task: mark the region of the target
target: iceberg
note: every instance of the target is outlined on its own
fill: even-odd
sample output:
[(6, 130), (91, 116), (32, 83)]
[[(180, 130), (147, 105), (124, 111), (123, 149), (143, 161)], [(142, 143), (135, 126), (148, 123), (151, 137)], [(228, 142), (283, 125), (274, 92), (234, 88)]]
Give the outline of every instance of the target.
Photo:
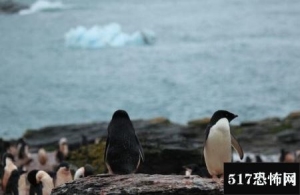
[(150, 30), (137, 31), (131, 34), (128, 34), (122, 31), (122, 29), (120, 25), (116, 23), (112, 23), (107, 25), (101, 26), (96, 25), (90, 28), (87, 28), (82, 26), (78, 26), (69, 30), (65, 35), (65, 46), (73, 48), (96, 49), (108, 47), (118, 47), (131, 46), (150, 45), (154, 43), (156, 37), (154, 32)]
[(29, 9), (26, 9), (19, 11), (20, 16), (21, 15), (25, 15), (34, 13), (42, 11), (53, 11), (60, 10), (66, 8), (66, 7), (62, 2), (58, 1), (52, 1), (42, 0), (38, 0), (29, 7)]

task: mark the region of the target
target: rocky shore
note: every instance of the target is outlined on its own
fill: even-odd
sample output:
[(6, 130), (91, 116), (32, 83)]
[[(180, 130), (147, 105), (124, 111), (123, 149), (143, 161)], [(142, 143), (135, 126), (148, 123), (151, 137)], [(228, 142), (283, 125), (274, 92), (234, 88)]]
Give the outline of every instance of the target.
[[(159, 117), (147, 120), (133, 120), (134, 127), (144, 149), (146, 159), (139, 170), (140, 173), (153, 174), (180, 174), (183, 170), (182, 166), (189, 164), (195, 164), (204, 165), (203, 155), (202, 154), (205, 128), (210, 118), (198, 119), (191, 121), (186, 125), (177, 124), (163, 117)], [(81, 165), (85, 163), (90, 163), (97, 166), (99, 171), (104, 171), (103, 155), (106, 139), (108, 122), (100, 122), (98, 123), (76, 124), (57, 126), (51, 126), (39, 129), (29, 130), (25, 133), (23, 137), (30, 146), (32, 151), (36, 151), (40, 147), (44, 147), (52, 151), (56, 145), (58, 140), (62, 137), (67, 137), (69, 146), (71, 151), (70, 160)], [(299, 149), (300, 143), (300, 112), (294, 112), (283, 118), (276, 118), (278, 117), (267, 118), (257, 121), (251, 121), (243, 122), (239, 125), (231, 127), (232, 134), (238, 139), (244, 151), (259, 154), (279, 154), (281, 149), (292, 151)], [(82, 143), (82, 136), (86, 137), (84, 143)], [(95, 141), (100, 143), (93, 144)]]
[[(76, 193), (81, 190), (86, 190), (86, 194), (98, 194), (105, 191), (105, 194), (119, 194), (117, 193), (133, 194), (137, 192), (141, 194), (183, 194), (187, 193), (222, 194), (224, 190), (214, 184), (211, 179), (205, 179), (197, 177), (189, 178), (185, 178), (183, 166), (191, 164), (196, 164), (200, 167), (205, 166), (203, 155), (203, 143), (205, 135), (204, 131), (209, 121), (209, 118), (198, 119), (190, 121), (185, 125), (175, 123), (163, 117), (144, 120), (133, 120), (133, 124), (140, 141), (144, 149), (145, 157), (145, 162), (142, 163), (136, 175), (124, 176), (104, 176), (107, 171), (103, 160), (108, 122), (51, 126), (39, 129), (33, 129), (29, 130), (24, 134), (23, 138), (30, 147), (31, 153), (35, 156), (38, 149), (42, 147), (49, 151), (55, 151), (58, 141), (62, 136), (67, 138), (70, 151), (67, 161), (71, 163), (74, 168), (82, 166), (87, 163), (95, 167), (97, 175), (68, 183), (54, 190), (53, 194)], [(281, 148), (287, 151), (295, 151), (300, 149), (300, 112), (294, 112), (283, 118), (272, 117), (263, 119), (258, 121), (247, 121), (235, 126), (231, 127), (232, 134), (236, 137), (246, 154), (250, 153), (262, 155), (277, 155), (274, 162), (278, 161)], [(112, 185), (115, 181), (119, 185)], [(133, 181), (134, 185), (128, 186)], [(124, 189), (130, 189), (125, 193)]]

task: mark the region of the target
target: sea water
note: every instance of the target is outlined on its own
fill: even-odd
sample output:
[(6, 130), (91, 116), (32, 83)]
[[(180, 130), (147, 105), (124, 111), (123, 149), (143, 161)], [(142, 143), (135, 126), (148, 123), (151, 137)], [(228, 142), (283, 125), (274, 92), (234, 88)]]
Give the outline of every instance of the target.
[[(125, 109), (132, 119), (146, 119), (159, 116), (164, 116), (175, 122), (183, 124), (192, 119), (210, 116), (218, 109), (226, 109), (240, 116), (232, 122), (248, 121), (272, 116), (283, 117), (293, 110), (300, 110), (300, 1), (266, 0), (253, 0), (249, 1), (235, 0), (191, 0), (187, 1), (173, 0), (153, 0), (149, 1), (131, 0), (126, 1), (114, 0), (91, 0), (87, 1), (75, 0), (50, 1), (49, 9), (43, 4), (36, 7), (37, 1), (27, 0), (18, 1), (34, 6), (26, 14), (0, 15), (0, 136), (6, 138), (16, 138), (21, 136), (26, 129), (35, 129), (49, 125), (103, 121), (109, 121), (115, 109)], [(64, 36), (71, 29), (81, 25), (88, 29), (94, 26), (104, 26), (112, 23), (119, 24), (124, 32), (129, 34), (146, 29), (153, 31), (156, 37), (155, 43), (150, 45), (127, 46), (115, 48), (109, 47), (96, 49), (66, 47)]]

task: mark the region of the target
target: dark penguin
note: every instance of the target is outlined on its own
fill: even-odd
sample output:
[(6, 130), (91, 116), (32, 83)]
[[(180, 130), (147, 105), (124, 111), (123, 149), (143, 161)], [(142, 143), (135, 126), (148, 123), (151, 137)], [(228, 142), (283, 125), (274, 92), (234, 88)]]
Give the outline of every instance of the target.
[(280, 161), (281, 162), (287, 163), (291, 163), (295, 162), (295, 157), (293, 153), (285, 150), (286, 149), (281, 149)]
[(131, 121), (126, 111), (122, 110), (117, 110), (113, 115), (111, 120), (108, 126), (108, 133), (104, 157), (105, 162), (110, 174), (130, 174), (135, 172), (138, 168), (141, 160), (144, 161), (144, 155), (142, 147), (135, 133), (135, 130)]
[(11, 154), (7, 153), (4, 153), (2, 159), (2, 163), (4, 168), (4, 172), (2, 180), (2, 190), (6, 193), (4, 194), (9, 194), (18, 195), (18, 183), (20, 175), (20, 174), (17, 167), (14, 163), (14, 158)]
[(88, 140), (86, 136), (85, 135), (81, 135), (81, 146), (87, 146), (88, 144)]
[(53, 183), (53, 179), (49, 176), (49, 174), (44, 171), (40, 170), (33, 170), (29, 172), (27, 176), (27, 180), (29, 181), (30, 185), (29, 195), (50, 195), (52, 190), (54, 187)]
[(64, 137), (63, 137), (59, 140), (58, 147), (58, 148), (56, 152), (56, 161), (59, 163), (63, 162), (67, 159), (68, 155), (69, 152), (67, 139)]
[(250, 157), (248, 155), (245, 160), (246, 163), (251, 163), (252, 161)]
[(259, 156), (261, 155), (255, 155), (256, 163), (262, 163), (263, 161), (261, 157)]
[(188, 165), (183, 166), (184, 170), (185, 168), (185, 174), (186, 176), (195, 175), (199, 175), (200, 177), (207, 178), (211, 178), (210, 173), (209, 175), (208, 171), (206, 167), (201, 167), (196, 164), (190, 164)]
[(231, 162), (231, 144), (235, 148), (239, 155), (242, 160), (243, 156), (243, 151), (241, 147), (235, 138), (231, 135), (229, 123), (238, 116), (225, 110), (217, 110), (213, 115), (206, 129), (206, 134), (204, 148), (204, 153), (205, 161), (208, 171), (213, 178), (217, 178), (219, 176), (223, 176), (224, 171), (223, 168), (223, 164), (226, 162)]
[(91, 165), (87, 164), (83, 167), (80, 167), (76, 172), (74, 176), (74, 180), (77, 179), (89, 176), (94, 174), (94, 169)]
[(18, 169), (24, 170), (22, 169), (26, 170), (28, 166), (33, 160), (29, 151), (29, 147), (27, 143), (25, 142), (23, 138), (21, 138), (18, 140), (17, 149), (18, 153), (16, 161), (17, 162), (16, 165), (20, 168)]
[(37, 181), (36, 176), (36, 175), (38, 171), (39, 170), (33, 170), (29, 172), (27, 176), (27, 180), (29, 181), (30, 185), (29, 191), (29, 195), (40, 195), (44, 194), (42, 192), (42, 183)]
[(18, 141), (17, 147), (18, 151), (18, 159), (24, 159), (26, 156), (26, 147), (28, 147), (26, 143), (23, 138), (20, 138)]
[(55, 185), (54, 186), (56, 187), (68, 182), (73, 181), (72, 176), (69, 165), (67, 162), (62, 162), (58, 167), (56, 173)]

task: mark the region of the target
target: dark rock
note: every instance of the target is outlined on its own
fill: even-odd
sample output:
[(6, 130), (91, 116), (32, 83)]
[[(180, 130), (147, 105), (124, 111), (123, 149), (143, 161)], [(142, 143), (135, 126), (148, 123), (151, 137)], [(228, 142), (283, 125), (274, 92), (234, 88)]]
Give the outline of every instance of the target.
[(204, 118), (202, 119), (196, 119), (189, 121), (188, 122), (188, 126), (193, 127), (197, 127), (206, 128), (206, 127), (210, 121), (210, 118)]
[(299, 133), (300, 129), (300, 118), (296, 119), (295, 119), (290, 122), (292, 128), (298, 131)]
[(102, 123), (77, 124), (69, 125), (62, 125), (45, 127), (38, 130), (27, 130), (23, 137), (26, 141), (32, 148), (46, 147), (52, 147), (56, 148), (58, 142), (61, 137), (67, 137), (70, 149), (77, 148), (81, 145), (82, 139), (81, 135), (85, 134), (86, 141), (90, 143), (95, 141), (96, 138), (106, 137), (106, 130), (108, 123), (104, 122)]
[[(191, 164), (198, 164), (204, 167), (203, 148), (205, 133), (204, 133), (206, 125), (183, 125), (174, 123), (163, 117), (159, 117), (148, 120), (133, 120), (133, 124), (140, 141), (144, 149), (146, 160), (141, 165), (138, 171), (139, 173), (156, 174), (178, 174), (182, 173), (184, 165)], [(234, 136), (239, 140), (240, 144), (245, 152), (250, 152), (266, 154), (278, 154), (281, 148), (284, 148), (291, 151), (299, 149), (300, 142), (299, 137), (299, 129), (295, 129), (292, 124), (300, 119), (293, 117), (293, 119), (285, 119), (281, 120), (278, 118), (270, 118), (254, 122), (249, 125), (240, 125), (232, 126), (231, 131)], [(83, 164), (92, 162), (86, 162), (88, 158), (84, 157), (85, 150), (77, 150), (82, 144), (82, 139), (81, 135), (85, 135), (85, 142), (92, 143), (96, 140), (100, 140), (101, 146), (105, 144), (108, 122), (100, 122), (98, 123), (80, 124), (53, 126), (47, 127), (37, 130), (30, 130), (24, 135), (24, 139), (33, 151), (40, 147), (45, 147), (48, 149), (55, 149), (59, 139), (67, 136), (69, 145), (71, 151), (76, 150), (84, 159)], [(101, 147), (98, 152), (100, 156), (92, 158), (94, 165), (98, 164), (103, 164), (103, 147)], [(292, 134), (281, 133), (287, 130), (292, 130)], [(73, 161), (77, 158), (75, 154)], [(105, 170), (103, 167), (98, 170)]]
[(29, 6), (19, 3), (15, 2), (11, 0), (0, 0), (0, 13), (16, 13), (20, 11), (21, 10), (29, 8), (27, 7)]
[(277, 138), (280, 142), (287, 143), (296, 143), (300, 141), (300, 134), (294, 130), (288, 130), (281, 132), (277, 134)]
[(186, 194), (195, 195), (201, 194), (205, 195), (212, 194), (216, 195), (220, 194), (224, 194), (223, 184), (217, 183), (211, 180), (213, 179), (202, 178), (198, 176), (194, 176), (188, 177), (176, 175), (150, 175), (142, 174), (120, 175), (106, 175), (102, 174), (100, 175), (92, 176), (81, 179), (79, 179), (58, 187), (52, 190), (52, 195), (70, 195), (77, 194), (86, 195), (101, 194), (105, 195), (114, 194), (114, 195), (121, 194), (167, 194), (179, 194), (183, 195)]
[(292, 112), (285, 118), (292, 120), (296, 119), (300, 119), (300, 111), (294, 111), (296, 112)]
[(150, 124), (155, 125), (166, 124), (170, 124), (170, 120), (164, 117), (155, 117), (157, 118), (150, 119), (149, 122)]
[(249, 127), (258, 125), (258, 122), (256, 121), (245, 121), (247, 122), (243, 122), (239, 125), (242, 127)]

